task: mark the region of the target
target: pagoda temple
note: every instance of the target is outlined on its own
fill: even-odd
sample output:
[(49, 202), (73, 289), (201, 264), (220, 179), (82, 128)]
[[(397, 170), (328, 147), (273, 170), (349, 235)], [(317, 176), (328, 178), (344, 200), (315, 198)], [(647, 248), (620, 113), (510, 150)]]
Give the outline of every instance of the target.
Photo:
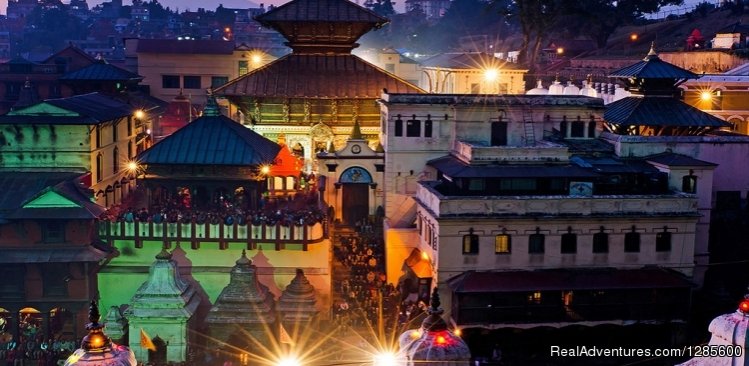
[(163, 248), (150, 268), (148, 279), (140, 287), (130, 301), (130, 305), (126, 313), (129, 323), (129, 345), (142, 344), (144, 337), (153, 337), (152, 341), (156, 349), (149, 351), (139, 347), (135, 349), (137, 359), (143, 362), (147, 361), (155, 363), (178, 362), (186, 362), (188, 340), (190, 336), (190, 330), (196, 329), (196, 321), (193, 316), (199, 305), (200, 301), (195, 288), (183, 280), (180, 276), (177, 263), (172, 259), (172, 255)]
[(242, 348), (255, 344), (250, 336), (256, 341), (265, 344), (269, 344), (271, 338), (275, 337), (274, 332), (276, 321), (273, 297), (268, 288), (259, 282), (257, 276), (257, 268), (247, 256), (243, 249), (242, 254), (231, 271), (229, 284), (224, 288), (210, 310), (206, 320), (211, 337), (221, 342)]
[(704, 134), (722, 127), (731, 126), (726, 122), (681, 101), (679, 85), (690, 79), (699, 78), (696, 74), (661, 60), (653, 46), (645, 58), (639, 62), (611, 73), (608, 77), (623, 79), (631, 95), (609, 104), (604, 115), (605, 127), (611, 132), (621, 135), (662, 136), (695, 136)]
[(278, 310), (282, 315), (282, 321), (299, 322), (304, 322), (312, 320), (318, 313), (316, 306), (317, 298), (316, 291), (304, 274), (303, 269), (297, 269), (296, 275), (283, 292), (279, 300), (278, 306)]
[(382, 27), (388, 20), (348, 0), (294, 0), (257, 17), (258, 22), (279, 32), (288, 40), (287, 45), (293, 49), (292, 53), (229, 82), (215, 90), (216, 94), (227, 98), (244, 115), (243, 119), (253, 130), (275, 141), (281, 133), (285, 133), (288, 144), (293, 150), (303, 150), (306, 164), (311, 167), (316, 152), (325, 151), (332, 142), (338, 149), (344, 145), (356, 119), (361, 123), (362, 130), (372, 147), (376, 146), (380, 129), (380, 113), (375, 101), (379, 98), (383, 89), (399, 93), (425, 93), (421, 89), (351, 54), (361, 36), (373, 29)]

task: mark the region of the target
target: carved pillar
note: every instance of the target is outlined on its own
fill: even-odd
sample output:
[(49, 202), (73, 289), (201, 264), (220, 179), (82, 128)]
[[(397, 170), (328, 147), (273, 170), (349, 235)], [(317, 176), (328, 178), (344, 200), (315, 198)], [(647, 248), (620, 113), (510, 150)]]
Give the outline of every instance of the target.
[(359, 107), (359, 101), (355, 99), (352, 102), (353, 105), (352, 110), (352, 123), (358, 119)]
[(282, 106), (283, 114), (283, 121), (286, 123), (290, 122), (290, 101), (289, 99), (285, 99)]
[(312, 122), (311, 121), (311, 105), (310, 101), (305, 99), (303, 103), (304, 109), (304, 113), (303, 122), (308, 123)]
[(333, 122), (337, 122), (338, 118), (338, 102), (336, 99), (332, 99), (331, 102), (331, 118)]
[(262, 120), (261, 116), (260, 103), (256, 98), (253, 103), (254, 107), (253, 115), (253, 119), (254, 119), (256, 123), (260, 123)]

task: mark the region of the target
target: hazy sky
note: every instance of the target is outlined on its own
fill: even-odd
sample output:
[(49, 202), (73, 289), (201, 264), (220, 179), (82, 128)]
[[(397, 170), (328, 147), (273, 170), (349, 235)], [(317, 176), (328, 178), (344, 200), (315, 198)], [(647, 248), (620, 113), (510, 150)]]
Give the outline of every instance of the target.
[[(237, 8), (248, 7), (254, 7), (258, 4), (263, 2), (266, 6), (271, 4), (276, 5), (281, 5), (289, 0), (258, 0), (254, 1), (246, 0), (159, 0), (164, 6), (168, 6), (173, 9), (178, 8), (182, 11), (186, 9), (195, 10), (200, 7), (208, 9), (215, 9), (220, 3), (227, 7), (233, 7)], [(0, 13), (5, 14), (7, 6), (7, 0), (0, 0)], [(705, 0), (684, 0), (684, 5), (688, 6), (697, 4)], [(395, 2), (397, 11), (403, 11), (403, 2), (406, 0), (396, 0)], [(92, 7), (104, 1), (105, 0), (88, 0), (89, 7)], [(131, 0), (124, 0), (124, 4), (130, 4)], [(707, 0), (710, 2), (716, 3), (718, 0)], [(70, 0), (63, 0), (64, 3), (68, 3)]]

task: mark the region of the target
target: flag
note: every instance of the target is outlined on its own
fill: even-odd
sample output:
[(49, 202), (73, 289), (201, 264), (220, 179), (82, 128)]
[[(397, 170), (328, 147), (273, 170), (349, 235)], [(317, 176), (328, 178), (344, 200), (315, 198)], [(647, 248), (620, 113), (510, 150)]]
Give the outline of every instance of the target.
[(284, 344), (282, 343), (293, 345), (294, 343), (282, 324), (280, 322), (280, 343)]
[(155, 345), (150, 338), (141, 327), (140, 332), (140, 345), (141, 347), (152, 351), (156, 351), (157, 349)]

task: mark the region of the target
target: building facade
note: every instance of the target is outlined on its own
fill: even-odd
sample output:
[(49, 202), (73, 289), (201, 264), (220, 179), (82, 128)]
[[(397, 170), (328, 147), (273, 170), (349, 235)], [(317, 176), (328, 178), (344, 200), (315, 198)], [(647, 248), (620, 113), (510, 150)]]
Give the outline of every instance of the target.
[(420, 63), (422, 72), (419, 86), (432, 93), (445, 94), (521, 94), (525, 92), (524, 74), (528, 71), (513, 63), (500, 60), (489, 54), (478, 52), (468, 53), (447, 53), (434, 56), (425, 60)]

